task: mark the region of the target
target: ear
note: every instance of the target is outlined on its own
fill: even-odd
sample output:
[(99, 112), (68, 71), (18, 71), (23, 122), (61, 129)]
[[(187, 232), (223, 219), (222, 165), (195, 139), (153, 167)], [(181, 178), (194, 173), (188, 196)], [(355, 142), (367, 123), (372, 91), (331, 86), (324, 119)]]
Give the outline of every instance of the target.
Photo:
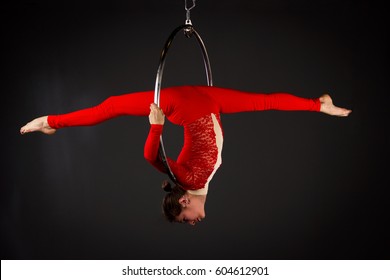
[(190, 201), (188, 196), (187, 195), (183, 195), (178, 201), (179, 201), (179, 205), (180, 203), (183, 208), (185, 208), (188, 204), (189, 206)]

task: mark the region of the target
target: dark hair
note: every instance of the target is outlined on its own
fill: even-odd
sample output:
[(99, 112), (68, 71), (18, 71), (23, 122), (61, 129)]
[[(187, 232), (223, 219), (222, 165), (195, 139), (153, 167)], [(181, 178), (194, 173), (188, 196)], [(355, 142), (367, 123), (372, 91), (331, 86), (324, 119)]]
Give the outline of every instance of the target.
[(178, 184), (176, 184), (173, 188), (170, 182), (166, 180), (164, 180), (162, 184), (162, 189), (163, 187), (164, 191), (168, 192), (164, 198), (162, 203), (162, 207), (163, 213), (166, 218), (169, 222), (175, 222), (176, 217), (181, 214), (182, 208), (182, 207), (178, 200), (187, 192)]

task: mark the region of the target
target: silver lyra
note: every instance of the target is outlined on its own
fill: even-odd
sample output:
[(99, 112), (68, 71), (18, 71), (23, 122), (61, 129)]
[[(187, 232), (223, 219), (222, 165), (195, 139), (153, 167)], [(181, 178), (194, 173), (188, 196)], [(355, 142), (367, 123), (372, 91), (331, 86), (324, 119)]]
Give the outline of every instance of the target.
[[(183, 30), (186, 37), (190, 38), (194, 35), (202, 52), (203, 60), (205, 68), (207, 81), (207, 86), (213, 86), (211, 68), (209, 59), (206, 48), (203, 41), (198, 33), (191, 24), (186, 24), (176, 28), (170, 35), (167, 40), (161, 53), (159, 65), (156, 78), (154, 96), (154, 103), (160, 107), (160, 96), (161, 84), (166, 57), (169, 49), (175, 37), (179, 31)], [(160, 140), (159, 156), (165, 166), (167, 170), (168, 175), (173, 182), (177, 183), (176, 178), (169, 166), (164, 148), (163, 139), (161, 135)]]

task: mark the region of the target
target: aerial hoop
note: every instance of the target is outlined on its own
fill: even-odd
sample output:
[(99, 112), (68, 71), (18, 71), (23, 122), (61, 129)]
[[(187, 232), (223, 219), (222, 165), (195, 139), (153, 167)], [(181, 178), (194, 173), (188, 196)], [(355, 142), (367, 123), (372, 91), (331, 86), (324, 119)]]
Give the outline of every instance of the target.
[[(154, 96), (154, 103), (160, 108), (160, 98), (161, 84), (166, 57), (169, 49), (175, 37), (179, 31), (183, 30), (186, 37), (190, 38), (194, 35), (201, 49), (204, 64), (206, 73), (207, 83), (208, 86), (213, 86), (212, 75), (210, 63), (206, 48), (200, 36), (197, 31), (193, 28), (192, 24), (187, 24), (186, 20), (186, 24), (178, 27), (174, 30), (168, 38), (161, 53), (159, 65), (156, 78)], [(159, 152), (160, 158), (165, 166), (167, 170), (168, 175), (173, 182), (177, 183), (177, 180), (168, 163), (163, 142), (162, 136), (160, 136), (160, 143)]]

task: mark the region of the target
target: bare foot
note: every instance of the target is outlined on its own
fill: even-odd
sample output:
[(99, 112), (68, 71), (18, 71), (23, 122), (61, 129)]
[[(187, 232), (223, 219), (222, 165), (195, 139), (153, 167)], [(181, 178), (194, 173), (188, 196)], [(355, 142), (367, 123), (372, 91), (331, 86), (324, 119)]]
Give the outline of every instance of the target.
[(348, 115), (353, 111), (345, 108), (341, 108), (334, 105), (332, 100), (330, 96), (328, 94), (324, 94), (319, 98), (321, 105), (320, 112), (322, 112), (330, 115), (344, 117), (348, 116)]
[(23, 134), (39, 131), (45, 134), (49, 134), (47, 135), (54, 134), (56, 131), (56, 129), (51, 128), (48, 123), (47, 120), (47, 116), (43, 116), (35, 119), (28, 123), (20, 129), (20, 133)]

